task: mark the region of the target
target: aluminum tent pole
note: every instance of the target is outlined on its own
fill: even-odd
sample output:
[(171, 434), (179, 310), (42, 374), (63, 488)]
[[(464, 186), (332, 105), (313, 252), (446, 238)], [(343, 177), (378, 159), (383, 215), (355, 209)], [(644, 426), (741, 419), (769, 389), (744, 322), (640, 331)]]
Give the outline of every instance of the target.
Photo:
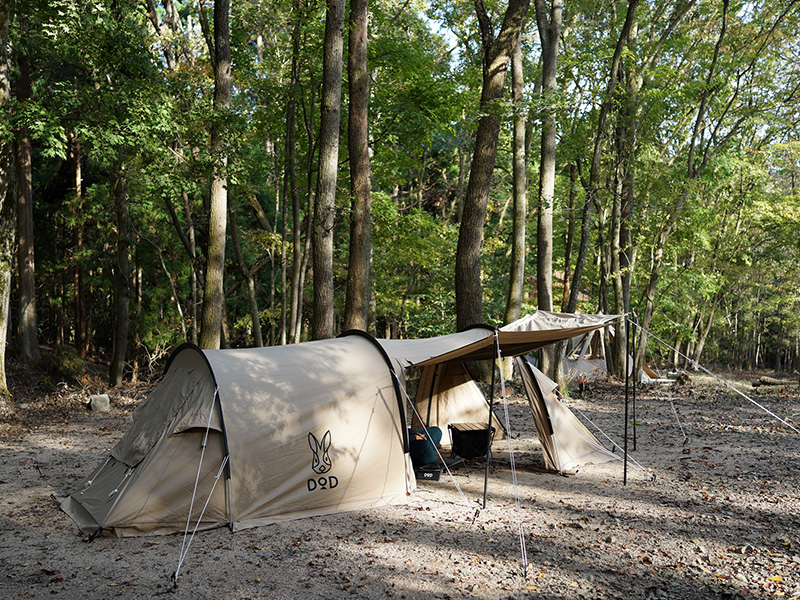
[(631, 348), (632, 368), (632, 412), (633, 434), (633, 452), (637, 450), (637, 401), (636, 393), (638, 376), (638, 372), (636, 356), (636, 332), (632, 325), (632, 321), (626, 318), (626, 336), (630, 329)]
[(630, 340), (628, 323), (627, 319), (623, 322), (625, 326), (626, 344), (625, 373), (625, 391), (624, 414), (623, 445), (623, 466), (623, 485), (627, 485), (628, 450), (628, 426), (629, 404), (629, 384)]
[(488, 487), (489, 466), (489, 459), (491, 447), (491, 442), (492, 438), (491, 433), (492, 423), (495, 380), (495, 367), (499, 360), (500, 353), (498, 333), (496, 329), (494, 333), (495, 347), (495, 356), (492, 361), (492, 372), (487, 430), (486, 449), (485, 461), (486, 459), (483, 503), (483, 508), (486, 508)]

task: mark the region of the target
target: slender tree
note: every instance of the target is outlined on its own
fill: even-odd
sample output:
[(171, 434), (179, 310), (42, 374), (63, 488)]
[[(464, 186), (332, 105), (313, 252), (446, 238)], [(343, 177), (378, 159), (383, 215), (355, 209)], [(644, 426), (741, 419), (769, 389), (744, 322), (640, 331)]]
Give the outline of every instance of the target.
[(524, 287), (527, 206), (528, 182), (527, 178), (526, 135), (526, 111), (522, 104), (523, 99), (524, 83), (521, 39), (515, 48), (512, 58), (512, 96), (515, 107), (513, 127), (513, 206), (512, 245), (509, 287), (507, 293), (505, 316), (505, 323), (509, 323), (521, 317), (522, 299)]
[(109, 373), (109, 384), (115, 387), (122, 385), (128, 349), (128, 343), (131, 277), (130, 260), (130, 214), (126, 176), (122, 167), (118, 164), (114, 170), (113, 194), (115, 213), (115, 221), (117, 233), (116, 258), (114, 265), (115, 295), (115, 325), (113, 339), (113, 351)]
[[(23, 123), (17, 130), (17, 159), (16, 163), (17, 175), (17, 263), (19, 287), (18, 304), (19, 316), (17, 345), (21, 359), (34, 363), (39, 361), (41, 357), (38, 341), (36, 303), (36, 285), (33, 228), (32, 159), (32, 147), (30, 135), (30, 127)], [(20, 105), (24, 106), (31, 96), (31, 81), (29, 61), (26, 54), (19, 53), (17, 59), (18, 74), (16, 84), (16, 98)]]
[(463, 208), (456, 255), (455, 282), (457, 327), (461, 329), (482, 321), (482, 292), (480, 258), (484, 223), (497, 150), (500, 121), (500, 108), (498, 100), (502, 97), (506, 75), (514, 48), (518, 42), (529, 6), (529, 0), (509, 0), (500, 32), (495, 38), (494, 28), (482, 0), (474, 0), (482, 46), (482, 88), (480, 104), (481, 114), (476, 132), (475, 147)]
[(313, 302), (312, 339), (323, 339), (333, 337), (334, 330), (333, 244), (339, 137), (339, 129), (341, 118), (341, 86), (343, 58), (344, 0), (327, 0), (323, 63), (323, 80), (319, 142), (319, 170), (312, 228), (313, 266), (313, 283), (314, 295)]
[(284, 171), (286, 195), (290, 199), (292, 214), (291, 244), (292, 256), (289, 312), (288, 319), (288, 339), (294, 341), (299, 315), (302, 311), (302, 294), (300, 288), (301, 273), (303, 258), (303, 246), (301, 238), (301, 221), (300, 198), (297, 177), (297, 109), (299, 86), (298, 74), (300, 54), (300, 42), (302, 19), (299, 0), (293, 0), (292, 5), (294, 24), (292, 34), (292, 54), (289, 86), (287, 91), (285, 147), (284, 157), (285, 161)]
[(214, 24), (213, 43), (209, 44), (215, 78), (214, 105), (217, 120), (212, 126), (211, 146), (215, 164), (212, 178), (208, 235), (208, 250), (206, 262), (205, 287), (202, 304), (200, 346), (213, 349), (220, 347), (225, 297), (223, 291), (225, 248), (227, 224), (228, 183), (226, 171), (228, 163), (223, 118), (230, 105), (232, 88), (230, 50), (229, 0), (214, 0)]
[[(537, 221), (537, 287), (538, 309), (552, 311), (553, 307), (553, 212), (556, 164), (556, 121), (557, 61), (561, 32), (563, 0), (552, 0), (549, 11), (546, 0), (536, 0), (535, 9), (537, 24), (542, 47), (542, 89), (543, 107), (541, 140)], [(553, 379), (557, 379), (556, 370), (561, 365), (555, 358), (553, 347), (549, 346), (542, 350), (542, 371)]]
[[(9, 311), (15, 223), (15, 203), (13, 181), (13, 142), (0, 139), (0, 340), (6, 340), (9, 322)], [(9, 24), (11, 17), (11, 0), (0, 0), (0, 111), (4, 110), (11, 97), (11, 75), (9, 49)], [(5, 343), (0, 343), (0, 398), (5, 399), (8, 393), (6, 377)]]
[(368, 139), (369, 74), (367, 67), (367, 32), (368, 0), (351, 0), (349, 22), (349, 58), (348, 65), (349, 99), (348, 145), (349, 151), (351, 208), (350, 215), (350, 246), (344, 321), (344, 328), (366, 330), (369, 292), (370, 238), (370, 169)]

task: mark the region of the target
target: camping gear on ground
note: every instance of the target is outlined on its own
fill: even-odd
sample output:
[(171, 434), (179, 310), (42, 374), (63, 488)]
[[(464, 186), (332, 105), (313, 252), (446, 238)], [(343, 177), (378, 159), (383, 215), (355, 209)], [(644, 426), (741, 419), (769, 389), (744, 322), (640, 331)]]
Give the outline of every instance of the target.
[(487, 459), (487, 449), (491, 450), (491, 442), (494, 436), (495, 431), (494, 427), (490, 428), (486, 426), (486, 423), (465, 423), (451, 423), (447, 425), (450, 433), (452, 446), (452, 454), (467, 459), (472, 459), (476, 458)]
[(442, 430), (438, 427), (429, 427), (425, 429), (409, 429), (410, 451), (410, 455), (413, 466), (418, 467), (437, 462), (439, 456), (437, 450), (442, 438)]

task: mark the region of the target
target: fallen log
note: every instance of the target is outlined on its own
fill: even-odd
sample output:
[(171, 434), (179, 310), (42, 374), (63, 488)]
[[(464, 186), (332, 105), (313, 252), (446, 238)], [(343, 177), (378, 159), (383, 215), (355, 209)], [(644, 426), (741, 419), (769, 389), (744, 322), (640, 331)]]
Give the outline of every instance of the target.
[(752, 382), (752, 387), (756, 388), (762, 386), (797, 386), (799, 382), (792, 380), (782, 380), (773, 378), (766, 376), (762, 376), (756, 381)]

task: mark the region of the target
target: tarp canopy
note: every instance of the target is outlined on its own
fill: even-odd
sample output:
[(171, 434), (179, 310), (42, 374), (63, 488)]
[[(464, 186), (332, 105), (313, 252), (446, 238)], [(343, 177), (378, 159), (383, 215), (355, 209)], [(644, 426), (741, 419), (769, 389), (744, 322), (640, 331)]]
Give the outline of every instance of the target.
[(495, 331), (497, 331), (497, 340), (502, 357), (511, 357), (531, 352), (554, 343), (572, 338), (594, 330), (606, 327), (620, 317), (616, 315), (598, 315), (570, 314), (538, 311), (497, 330), (484, 326), (477, 326), (455, 334), (416, 340), (377, 340), (388, 355), (402, 366), (423, 366), (454, 361), (475, 361), (496, 358), (495, 341)]

